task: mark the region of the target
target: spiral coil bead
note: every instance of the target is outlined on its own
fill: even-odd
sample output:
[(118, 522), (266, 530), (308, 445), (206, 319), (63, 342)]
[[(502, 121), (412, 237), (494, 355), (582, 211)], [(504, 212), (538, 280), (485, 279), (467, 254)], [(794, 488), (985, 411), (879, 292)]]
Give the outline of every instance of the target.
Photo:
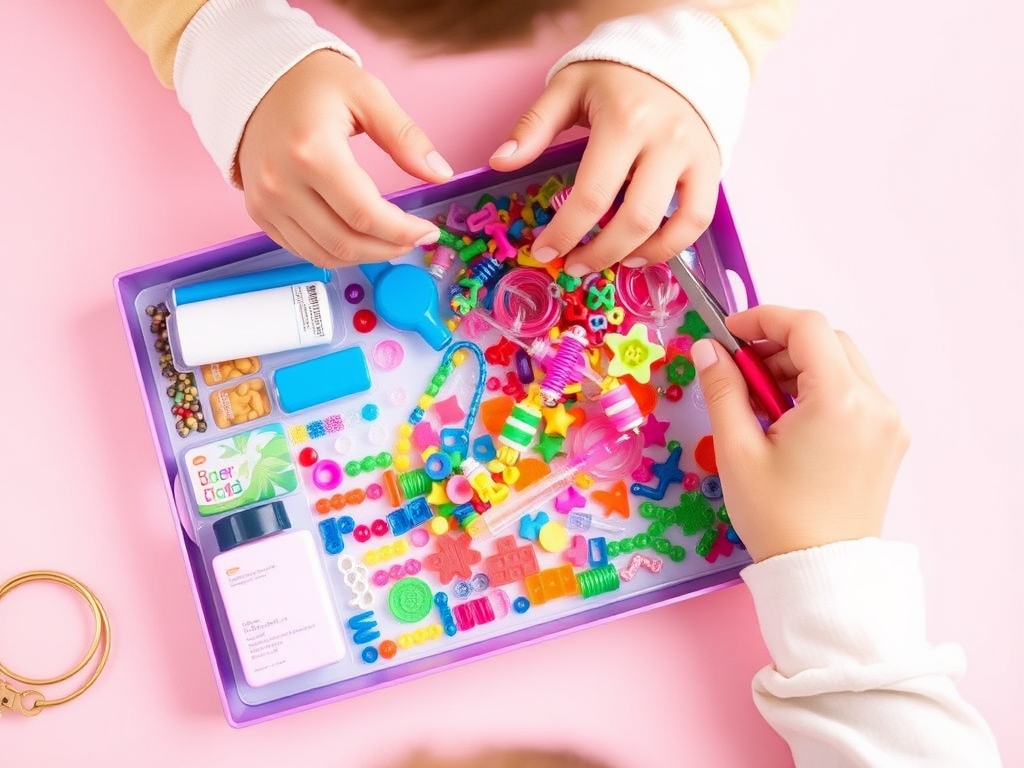
[(610, 564), (584, 571), (576, 575), (582, 597), (587, 598), (616, 590), (620, 585), (620, 576), (614, 565)]
[(506, 273), (494, 287), (492, 312), (500, 328), (524, 339), (540, 337), (553, 327), (561, 317), (561, 306), (552, 289), (555, 284), (549, 275), (539, 270), (520, 268)]
[(547, 363), (540, 390), (542, 400), (546, 406), (552, 407), (557, 404), (567, 386), (580, 380), (580, 371), (586, 349), (586, 332), (581, 326), (573, 326), (561, 335), (557, 352)]

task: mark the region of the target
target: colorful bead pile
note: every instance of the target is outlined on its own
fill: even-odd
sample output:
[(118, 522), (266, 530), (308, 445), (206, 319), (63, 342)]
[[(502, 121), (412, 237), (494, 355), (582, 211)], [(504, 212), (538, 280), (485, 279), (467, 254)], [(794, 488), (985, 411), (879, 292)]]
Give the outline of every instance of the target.
[(193, 432), (204, 433), (207, 429), (207, 425), (200, 401), (194, 372), (179, 372), (174, 366), (168, 337), (167, 322), (169, 310), (165, 303), (146, 306), (146, 313), (150, 320), (150, 332), (157, 337), (153, 346), (159, 354), (159, 365), (161, 374), (173, 382), (166, 388), (166, 395), (173, 401), (169, 411), (176, 417), (175, 428), (180, 437), (186, 437)]

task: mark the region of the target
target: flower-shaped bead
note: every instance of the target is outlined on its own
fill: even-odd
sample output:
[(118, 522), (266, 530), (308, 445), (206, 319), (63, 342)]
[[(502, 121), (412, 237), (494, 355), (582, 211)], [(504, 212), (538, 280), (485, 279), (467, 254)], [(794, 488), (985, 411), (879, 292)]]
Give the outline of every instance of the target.
[(648, 383), (651, 376), (651, 365), (665, 356), (665, 348), (648, 340), (648, 328), (643, 323), (635, 323), (627, 335), (610, 333), (605, 336), (605, 343), (614, 354), (608, 368), (608, 375), (615, 376), (630, 375), (639, 383)]

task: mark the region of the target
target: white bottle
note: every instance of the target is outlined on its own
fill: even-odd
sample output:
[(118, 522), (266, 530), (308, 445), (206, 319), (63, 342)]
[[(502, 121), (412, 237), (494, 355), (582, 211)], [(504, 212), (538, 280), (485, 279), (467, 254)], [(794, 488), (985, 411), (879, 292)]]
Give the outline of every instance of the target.
[(176, 361), (189, 368), (207, 364), (330, 343), (334, 334), (333, 316), (326, 285), (322, 282), (308, 282), (232, 295), (175, 306), (171, 314)]
[(312, 535), (308, 530), (286, 530), (289, 522), (280, 501), (225, 517), (214, 525), (222, 552), (213, 558), (211, 565), (246, 682), (253, 687), (263, 686), (341, 661), (345, 655), (345, 646)]

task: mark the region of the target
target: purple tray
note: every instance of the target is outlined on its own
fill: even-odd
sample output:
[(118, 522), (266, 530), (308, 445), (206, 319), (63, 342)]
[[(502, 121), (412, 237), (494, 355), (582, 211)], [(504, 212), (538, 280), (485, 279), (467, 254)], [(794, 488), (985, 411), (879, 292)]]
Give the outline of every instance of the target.
[[(165, 387), (148, 362), (149, 331), (139, 323), (135, 306), (138, 296), (145, 290), (215, 268), (237, 263), (279, 248), (266, 234), (258, 233), (120, 273), (114, 278), (114, 289), (157, 454), (161, 460), (163, 482), (207, 646), (226, 717), (232, 726), (242, 727), (421, 676), (594, 625), (739, 583), (738, 573), (747, 560), (717, 572), (653, 590), (468, 645), (364, 674), (358, 677), (261, 704), (249, 705), (239, 697), (223, 635), (217, 628), (213, 593), (205, 574), (199, 548), (185, 532), (182, 523), (187, 517), (177, 479), (176, 450), (164, 428), (161, 409), (165, 407), (162, 391)], [(729, 310), (756, 304), (756, 295), (724, 193), (720, 188), (715, 216), (708, 232), (714, 242), (718, 264), (704, 264), (708, 285)], [(579, 161), (585, 144), (585, 139), (553, 147), (517, 174), (501, 174), (487, 167), (462, 174), (442, 185), (424, 185), (390, 195), (386, 198), (405, 209), (414, 209), (480, 189), (509, 183), (517, 178)], [(737, 302), (729, 286), (736, 286), (741, 281), (747, 295)], [(728, 271), (737, 276), (730, 281)]]

